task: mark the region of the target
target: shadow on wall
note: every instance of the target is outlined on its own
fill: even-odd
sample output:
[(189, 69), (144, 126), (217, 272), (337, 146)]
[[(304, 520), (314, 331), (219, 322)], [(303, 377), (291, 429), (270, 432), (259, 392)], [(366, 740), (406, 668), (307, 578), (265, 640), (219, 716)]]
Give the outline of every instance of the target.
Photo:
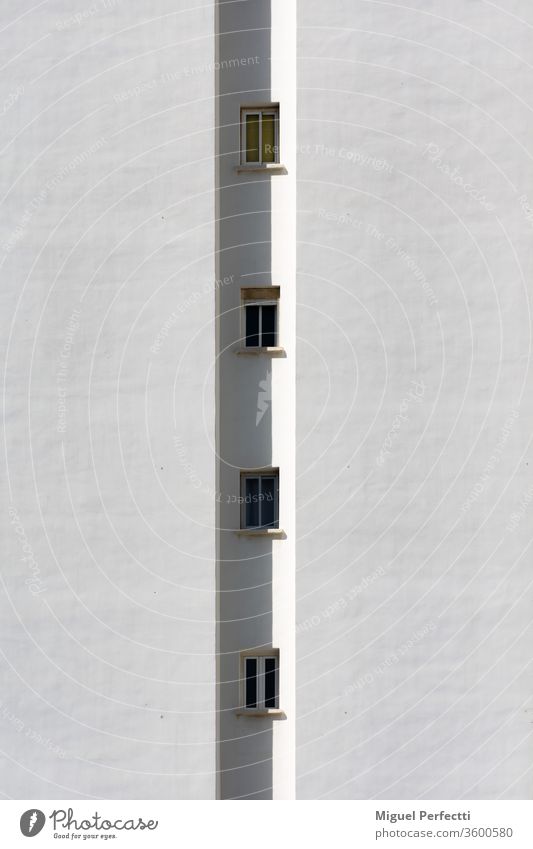
[(243, 2), (219, 2), (219, 89), (218, 96), (220, 205), (218, 279), (234, 275), (232, 284), (218, 292), (220, 363), (219, 431), (220, 461), (220, 547), (219, 588), (220, 610), (219, 633), (219, 675), (220, 791), (222, 799), (272, 799), (273, 720), (235, 715), (242, 702), (240, 679), (241, 651), (272, 646), (272, 540), (240, 538), (234, 533), (240, 522), (240, 506), (232, 499), (240, 494), (240, 469), (269, 467), (272, 462), (271, 362), (268, 357), (235, 356), (234, 350), (242, 336), (240, 287), (244, 286), (271, 286), (271, 177), (263, 173), (237, 173), (235, 167), (240, 161), (240, 108), (260, 105), (271, 101), (271, 0), (247, 0)]

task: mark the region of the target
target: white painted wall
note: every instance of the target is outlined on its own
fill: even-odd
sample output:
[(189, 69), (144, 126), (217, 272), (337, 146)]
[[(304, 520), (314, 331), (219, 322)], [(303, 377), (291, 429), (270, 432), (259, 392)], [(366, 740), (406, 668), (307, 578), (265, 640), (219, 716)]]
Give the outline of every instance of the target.
[(18, 798), (213, 798), (215, 794), (215, 717), (214, 204), (214, 5), (161, 1), (142, 9), (128, 2), (49, 2), (35, 6), (25, 1), (3, 10), (1, 39), (6, 63), (1, 82), (3, 117), (0, 127), (3, 169), (0, 239), (2, 270), (2, 352), (5, 359), (5, 454), (1, 602), (2, 688), (0, 714), (3, 792)]
[[(533, 486), (529, 469), (531, 220), (532, 215), (529, 4), (414, 0), (410, 4), (307, 0), (298, 5), (298, 136), (295, 121), (295, 3), (261, 0), (221, 4), (219, 59), (258, 59), (219, 74), (219, 172), (215, 183), (215, 9), (162, 0), (145, 14), (122, 0), (98, 0), (90, 5), (54, 0), (41, 7), (18, 3), (19, 20), (4, 19), (0, 138), (4, 168), (0, 223), (5, 411), (4, 534), (2, 544), (0, 745), (5, 794), (33, 798), (213, 798), (215, 794), (215, 707), (219, 707), (219, 796), (288, 799), (294, 795), (295, 685), (298, 711), (296, 760), (298, 797), (530, 797), (531, 789), (529, 633), (531, 601), (529, 554)], [(236, 538), (239, 468), (266, 464), (281, 467), (281, 523), (288, 538), (276, 542)], [(240, 105), (259, 101), (280, 101), (284, 176), (237, 175)], [(240, 286), (281, 285), (281, 342), (288, 356), (271, 360), (237, 357)], [(280, 648), (282, 721), (239, 718), (238, 653), (263, 643)], [(271, 367), (271, 411), (256, 425), (258, 392)], [(297, 568), (297, 666), (294, 657), (294, 564)], [(298, 292), (295, 288), (295, 202), (298, 206)], [(215, 706), (215, 649), (222, 686)], [(217, 325), (215, 350), (214, 278), (218, 276)], [(215, 589), (221, 625), (215, 647)], [(219, 394), (217, 435), (215, 431), (215, 372)], [(215, 187), (220, 221), (215, 245)]]
[(298, 4), (298, 88), (297, 543), (297, 796), (304, 798), (530, 798), (532, 790), (531, 707), (531, 461), (530, 282), (533, 271), (531, 221), (533, 190), (531, 84), (531, 7), (526, 2), (367, 2), (306, 0)]

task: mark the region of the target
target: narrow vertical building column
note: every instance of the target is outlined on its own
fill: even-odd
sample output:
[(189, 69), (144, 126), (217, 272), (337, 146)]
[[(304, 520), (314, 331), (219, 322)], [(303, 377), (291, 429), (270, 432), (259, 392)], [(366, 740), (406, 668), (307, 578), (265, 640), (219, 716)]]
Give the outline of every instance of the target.
[[(217, 591), (218, 605), (218, 758), (220, 798), (294, 799), (295, 492), (295, 268), (296, 178), (296, 4), (270, 0), (248, 0), (244, 3), (217, 3), (217, 293), (217, 379), (218, 531)], [(266, 654), (279, 655), (277, 706), (259, 705), (255, 712), (243, 708), (243, 654)], [(242, 487), (261, 486), (243, 483), (252, 471), (254, 476), (270, 475), (279, 485), (279, 527), (249, 533)], [(254, 347), (246, 342), (245, 305), (252, 298), (277, 305), (275, 340), (254, 330)], [(249, 119), (251, 128), (249, 139), (242, 125)]]

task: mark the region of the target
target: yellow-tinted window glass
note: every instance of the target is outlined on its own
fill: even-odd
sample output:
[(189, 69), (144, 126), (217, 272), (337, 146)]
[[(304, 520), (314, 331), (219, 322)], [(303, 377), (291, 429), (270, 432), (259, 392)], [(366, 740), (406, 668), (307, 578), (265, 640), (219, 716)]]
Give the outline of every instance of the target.
[(259, 137), (259, 114), (250, 114), (246, 116), (246, 162), (260, 162)]
[(262, 123), (262, 161), (265, 163), (271, 163), (276, 161), (275, 138), (275, 114), (263, 114)]

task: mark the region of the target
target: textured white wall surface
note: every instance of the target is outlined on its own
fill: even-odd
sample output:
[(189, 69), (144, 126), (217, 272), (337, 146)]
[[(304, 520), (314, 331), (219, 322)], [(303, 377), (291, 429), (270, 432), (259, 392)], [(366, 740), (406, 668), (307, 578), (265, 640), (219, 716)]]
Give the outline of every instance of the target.
[[(532, 797), (531, 552), (533, 497), (531, 469), (530, 281), (533, 273), (532, 14), (528, 0), (331, 0), (275, 0), (221, 1), (217, 46), (215, 4), (165, 0), (146, 5), (120, 0), (20, 0), (1, 10), (0, 147), (0, 299), (3, 415), (2, 534), (0, 544), (0, 793), (15, 798), (444, 798)], [(282, 175), (237, 174), (240, 106), (280, 103)], [(279, 465), (281, 540), (239, 538), (239, 469)], [(280, 358), (238, 357), (241, 285), (280, 286)], [(270, 645), (280, 650), (280, 719), (238, 717), (240, 651)]]
[(3, 171), (0, 228), (2, 351), (4, 370), (5, 455), (0, 636), (2, 681), (0, 714), (1, 792), (16, 798), (213, 798), (215, 793), (215, 572), (214, 351), (214, 5), (165, 0), (146, 5), (117, 0), (24, 2), (2, 8), (1, 150)]
[(297, 796), (305, 798), (530, 798), (532, 793), (531, 554), (533, 481), (531, 475), (530, 287), (533, 268), (533, 214), (531, 5), (521, 0), (499, 3), (426, 0), (390, 2), (302, 0), (298, 6), (297, 609)]

